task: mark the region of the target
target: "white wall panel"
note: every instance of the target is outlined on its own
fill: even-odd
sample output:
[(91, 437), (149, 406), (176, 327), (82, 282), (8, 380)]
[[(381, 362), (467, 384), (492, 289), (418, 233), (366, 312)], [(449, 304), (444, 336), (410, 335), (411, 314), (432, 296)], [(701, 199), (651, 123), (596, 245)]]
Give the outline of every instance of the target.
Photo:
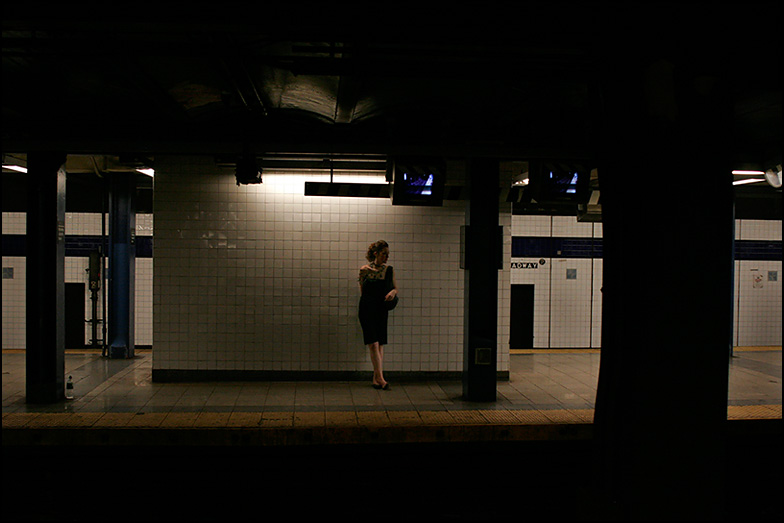
[[(232, 174), (218, 172), (211, 158), (173, 157), (156, 159), (155, 214), (154, 301), (154, 369), (306, 370), (328, 371), (372, 369), (357, 318), (359, 292), (357, 277), (368, 245), (381, 238), (390, 243), (390, 265), (394, 266), (400, 290), (401, 305), (389, 315), (389, 344), (385, 353), (385, 371), (458, 371), (462, 370), (464, 298), (464, 273), (460, 268), (460, 227), (465, 224), (465, 202), (445, 202), (442, 207), (393, 207), (389, 199), (304, 196), (304, 182), (314, 178), (301, 175), (265, 174), (261, 185), (237, 186)], [(499, 371), (508, 369), (508, 331), (509, 270), (499, 271)], [(502, 214), (501, 223), (509, 231), (511, 220), (508, 207)], [(508, 263), (510, 240), (503, 242)]]

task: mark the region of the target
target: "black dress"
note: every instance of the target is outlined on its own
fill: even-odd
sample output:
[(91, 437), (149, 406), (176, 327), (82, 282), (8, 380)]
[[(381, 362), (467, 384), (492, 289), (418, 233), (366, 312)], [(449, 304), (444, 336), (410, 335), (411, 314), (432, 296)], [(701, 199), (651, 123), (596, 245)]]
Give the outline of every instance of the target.
[(364, 343), (368, 345), (377, 342), (381, 345), (387, 345), (387, 331), (388, 311), (384, 304), (384, 299), (387, 293), (387, 278), (392, 279), (394, 269), (390, 266), (384, 265), (377, 269), (372, 263), (369, 269), (360, 270), (359, 280), (362, 290), (359, 305), (359, 320), (362, 328)]

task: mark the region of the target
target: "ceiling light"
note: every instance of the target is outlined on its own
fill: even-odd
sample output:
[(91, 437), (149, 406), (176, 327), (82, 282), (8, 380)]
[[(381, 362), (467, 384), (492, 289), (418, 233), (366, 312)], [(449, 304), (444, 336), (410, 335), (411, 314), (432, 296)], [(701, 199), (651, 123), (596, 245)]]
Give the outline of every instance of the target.
[(3, 169), (6, 169), (23, 173), (27, 173), (27, 168), (22, 166), (6, 164), (2, 164)]
[(155, 173), (154, 169), (150, 168), (137, 168), (136, 171), (151, 177), (154, 177), (154, 173)]
[(765, 173), (763, 171), (751, 170), (733, 170), (732, 173), (734, 175), (745, 175), (760, 176), (764, 176)]
[(766, 180), (763, 178), (746, 178), (748, 179), (743, 179), (734, 181), (732, 185), (741, 185), (760, 182), (764, 182)]

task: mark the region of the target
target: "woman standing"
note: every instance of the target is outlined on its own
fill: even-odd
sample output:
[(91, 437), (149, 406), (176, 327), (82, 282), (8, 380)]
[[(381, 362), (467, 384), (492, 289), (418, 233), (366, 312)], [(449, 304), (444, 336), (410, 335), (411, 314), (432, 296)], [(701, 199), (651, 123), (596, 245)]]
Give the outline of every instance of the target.
[[(364, 342), (370, 350), (370, 356), (374, 371), (372, 386), (377, 389), (389, 390), (389, 385), (383, 377), (383, 346), (387, 344), (387, 329), (388, 311), (385, 301), (392, 301), (397, 295), (397, 289), (392, 266), (385, 265), (389, 257), (389, 246), (386, 241), (380, 240), (370, 245), (366, 254), (366, 258), (370, 263), (361, 267), (359, 273), (359, 282), (361, 293), (359, 305), (359, 320), (362, 328)], [(388, 280), (391, 280), (391, 290), (389, 290)]]

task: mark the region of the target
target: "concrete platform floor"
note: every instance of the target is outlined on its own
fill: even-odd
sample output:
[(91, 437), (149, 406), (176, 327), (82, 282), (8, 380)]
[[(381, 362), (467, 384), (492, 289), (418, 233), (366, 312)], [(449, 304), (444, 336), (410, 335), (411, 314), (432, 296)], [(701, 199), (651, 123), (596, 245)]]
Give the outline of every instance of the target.
[[(363, 382), (152, 383), (150, 353), (143, 353), (130, 360), (108, 360), (89, 352), (66, 354), (66, 368), (76, 379), (75, 398), (48, 405), (27, 405), (24, 400), (24, 353), (3, 352), (3, 516), (10, 521), (509, 521), (606, 521), (622, 519), (592, 494), (592, 420), (599, 361), (598, 351), (535, 352), (511, 355), (510, 381), (498, 383), (498, 400), (490, 404), (463, 401), (461, 382), (392, 382), (392, 391), (378, 391)], [(738, 350), (729, 365), (727, 491), (722, 500), (724, 520), (781, 521), (781, 348)]]
[[(35, 437), (39, 444), (63, 438), (71, 444), (117, 444), (155, 442), (153, 429), (190, 429), (188, 436), (197, 444), (223, 444), (242, 437), (245, 444), (272, 445), (318, 443), (410, 442), (585, 438), (592, 423), (600, 354), (597, 349), (552, 352), (536, 351), (511, 355), (510, 381), (498, 381), (496, 402), (484, 403), (463, 400), (461, 381), (393, 382), (391, 391), (374, 390), (367, 382), (321, 381), (154, 383), (151, 378), (152, 354), (146, 350), (129, 360), (109, 360), (92, 351), (67, 352), (65, 373), (75, 378), (75, 398), (47, 405), (28, 405), (24, 398), (24, 352), (3, 351), (3, 425), (4, 438)], [(730, 384), (728, 394), (728, 420), (781, 419), (781, 347), (737, 349), (730, 363)], [(78, 438), (67, 430), (93, 428), (93, 433), (80, 431)], [(182, 442), (183, 433), (173, 433), (171, 442)], [(221, 432), (205, 430), (220, 427)], [(248, 433), (249, 428), (262, 430)]]

